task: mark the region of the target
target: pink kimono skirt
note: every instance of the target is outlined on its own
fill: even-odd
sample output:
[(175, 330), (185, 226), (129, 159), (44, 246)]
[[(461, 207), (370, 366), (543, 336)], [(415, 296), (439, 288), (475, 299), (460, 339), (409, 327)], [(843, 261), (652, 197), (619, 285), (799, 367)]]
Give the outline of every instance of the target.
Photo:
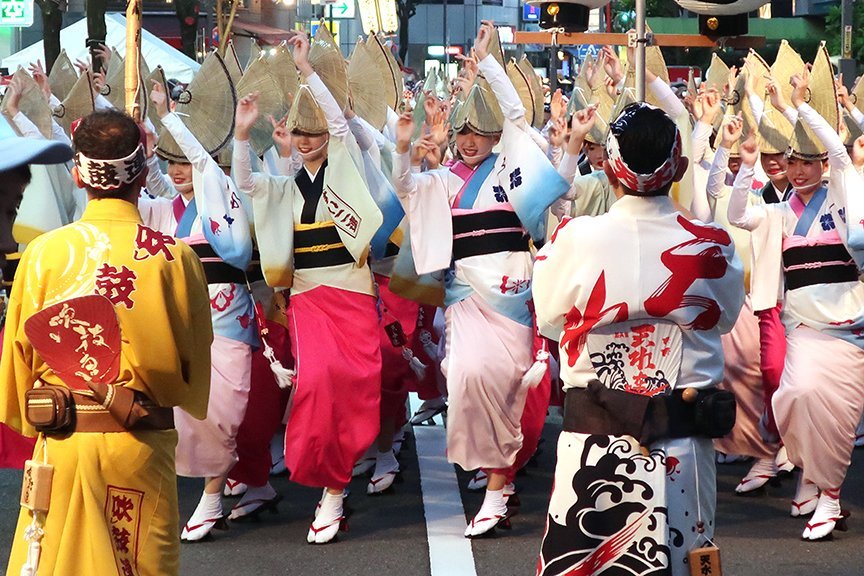
[(320, 286), (309, 291), (290, 296), (287, 314), (292, 353), (296, 363), (296, 387), (285, 435), (285, 462), (293, 481), (307, 486), (337, 488), (347, 486), (351, 479), (353, 465), (376, 439), (380, 427), (381, 359), (378, 316), (375, 299), (369, 295), (324, 286)]

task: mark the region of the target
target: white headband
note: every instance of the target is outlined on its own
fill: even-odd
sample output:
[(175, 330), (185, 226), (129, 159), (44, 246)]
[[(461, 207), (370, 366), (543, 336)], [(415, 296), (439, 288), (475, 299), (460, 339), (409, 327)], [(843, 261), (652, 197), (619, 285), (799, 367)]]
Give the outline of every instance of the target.
[(126, 157), (118, 159), (91, 159), (85, 156), (80, 152), (76, 153), (74, 160), (82, 181), (89, 187), (105, 191), (116, 190), (135, 181), (141, 174), (146, 166), (146, 161), (144, 149), (144, 145), (139, 143), (136, 149)]

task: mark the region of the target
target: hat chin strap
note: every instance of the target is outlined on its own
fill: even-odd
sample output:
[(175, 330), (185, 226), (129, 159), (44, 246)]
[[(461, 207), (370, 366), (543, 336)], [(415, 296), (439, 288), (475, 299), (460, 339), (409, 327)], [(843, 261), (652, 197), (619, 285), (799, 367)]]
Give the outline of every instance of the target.
[(822, 183), (821, 177), (814, 182), (806, 184), (802, 186), (797, 186), (793, 183), (792, 185), (796, 192), (801, 193), (805, 193), (810, 192), (818, 188)]
[(308, 160), (312, 158), (326, 147), (329, 143), (329, 137), (322, 145), (315, 149), (307, 152), (298, 152), (304, 160)]

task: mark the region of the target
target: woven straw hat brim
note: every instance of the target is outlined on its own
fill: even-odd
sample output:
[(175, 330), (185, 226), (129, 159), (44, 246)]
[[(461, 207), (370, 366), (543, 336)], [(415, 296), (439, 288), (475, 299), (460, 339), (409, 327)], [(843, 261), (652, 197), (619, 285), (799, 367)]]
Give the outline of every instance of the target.
[(291, 107), (286, 126), (290, 132), (298, 131), (308, 134), (323, 134), (328, 132), (329, 128), (325, 115), (317, 103), (309, 87), (305, 85), (301, 85), (298, 90)]
[[(835, 131), (839, 129), (839, 117), (837, 103), (836, 87), (834, 81), (833, 70), (825, 44), (823, 41), (817, 50), (810, 73), (808, 102), (811, 107), (822, 116)], [(809, 127), (799, 120), (795, 127), (790, 144), (792, 155), (804, 158), (822, 157), (827, 153), (827, 149), (813, 131)]]
[(789, 44), (786, 40), (782, 40), (775, 60), (770, 69), (771, 76), (776, 82), (786, 102), (790, 102), (793, 89), (789, 81), (792, 75), (801, 73), (805, 67), (805, 63), (801, 57)]
[(695, 80), (695, 78), (692, 67), (688, 72), (688, 78), (687, 89), (688, 95), (695, 95), (698, 89)]
[(349, 82), (354, 112), (378, 130), (382, 129), (386, 123), (387, 117), (387, 102), (381, 97), (382, 75), (373, 58), (365, 47), (365, 43), (357, 42), (348, 67)]
[(246, 71), (237, 86), (237, 95), (241, 98), (254, 92), (259, 92), (258, 102), (259, 116), (250, 132), (250, 144), (257, 155), (261, 156), (269, 148), (273, 146), (272, 134), (273, 128), (269, 118), (271, 116), (278, 121), (288, 113), (289, 106), (270, 70), (270, 66), (267, 59), (262, 55), (248, 66)]
[[(415, 140), (420, 137), (426, 117), (425, 107), (424, 105), (426, 97), (425, 93), (421, 91), (416, 98), (412, 117), (414, 125), (414, 131), (412, 135), (412, 140)], [(451, 112), (451, 119), (455, 118), (453, 110)]]
[(532, 91), (535, 114), (533, 126), (538, 129), (541, 129), (545, 123), (544, 112), (544, 92), (542, 82), (527, 57), (523, 55), (518, 64), (524, 75), (529, 81), (529, 85)]
[(378, 46), (384, 53), (389, 67), (391, 76), (396, 87), (396, 108), (393, 109), (398, 111), (404, 88), (404, 80), (401, 68), (392, 50), (383, 44), (377, 36), (375, 40)]
[(504, 52), (500, 42), (500, 39), (497, 28), (494, 28), (488, 48), (488, 53), (492, 55), (494, 59), (498, 62), (502, 69), (505, 69), (506, 65), (505, 61)]
[(276, 49), (275, 54), (267, 56), (270, 72), (279, 87), (284, 100), (290, 105), (299, 90), (300, 84), (299, 74), (291, 52), (283, 42)]
[(466, 127), (481, 135), (493, 135), (501, 133), (503, 129), (503, 115), (498, 102), (487, 81), (479, 76), (455, 118), (454, 129), (457, 133)]
[(436, 93), (437, 87), (437, 75), (433, 72), (431, 70), (424, 80), (422, 87), (422, 92), (429, 92)]
[(615, 121), (625, 108), (629, 105), (637, 101), (635, 90), (631, 88), (625, 88), (618, 97), (609, 116), (609, 123)]
[[(646, 67), (658, 77), (668, 84), (669, 82), (669, 75), (665, 60), (659, 47), (653, 45), (646, 48)], [(635, 87), (635, 62), (628, 62), (625, 80), (625, 87)], [(646, 101), (653, 106), (657, 107), (661, 107), (660, 103), (651, 90), (646, 90)]]
[(850, 97), (853, 103), (860, 111), (864, 112), (864, 75), (862, 75), (855, 84), (851, 93), (850, 92)]
[(785, 153), (788, 148), (789, 144), (794, 128), (788, 120), (767, 101), (765, 107), (758, 129), (759, 147), (760, 152), (764, 154), (774, 154)]
[(722, 93), (728, 79), (729, 68), (717, 54), (713, 52), (710, 65), (706, 74), (704, 83), (709, 89), (714, 88)]
[[(164, 72), (161, 66), (157, 66), (157, 68), (145, 78), (144, 83), (148, 96), (147, 100), (149, 101), (149, 95), (153, 85), (153, 81), (158, 82), (162, 87), (165, 93), (169, 94), (167, 83)], [(154, 105), (147, 108), (147, 116), (153, 124), (153, 126), (160, 126), (161, 123)]]
[(257, 42), (253, 39), (250, 44), (250, 55), (247, 61), (246, 65), (244, 69), (244, 75), (254, 61), (261, 56), (263, 51)]
[[(117, 110), (125, 110), (125, 67), (126, 59), (115, 52), (109, 66), (109, 73), (101, 93)], [(142, 118), (148, 115), (150, 85), (148, 85), (146, 79), (150, 77), (150, 72), (143, 58), (139, 58), (139, 88), (137, 102)]]
[[(39, 86), (28, 72), (21, 67), (13, 74), (13, 79), (20, 83), (23, 91), (17, 108), (38, 128), (40, 133), (47, 139), (52, 139), (52, 112)], [(12, 118), (8, 111), (8, 101), (5, 97), (0, 105), (0, 111)]]
[(574, 79), (574, 89), (577, 88), (581, 89), (584, 94), (591, 94), (591, 88), (587, 78), (587, 71), (594, 62), (593, 56), (590, 53), (586, 55), (577, 75)]
[(846, 126), (846, 132), (844, 141), (844, 145), (848, 146), (852, 146), (856, 140), (864, 134), (860, 126), (848, 112), (844, 111), (843, 120)]
[(398, 110), (402, 92), (401, 73), (397, 71), (395, 75), (388, 58), (386, 52), (390, 52), (381, 43), (379, 38), (375, 35), (369, 35), (364, 45), (368, 55), (373, 61), (378, 69), (382, 79), (381, 92), (387, 106), (394, 110)]
[(65, 50), (62, 49), (48, 76), (50, 86), (52, 93), (61, 101), (65, 99), (78, 79), (78, 75), (74, 66)]
[(309, 61), (315, 71), (327, 87), (342, 111), (348, 107), (349, 90), (347, 73), (344, 58), (326, 26), (320, 25), (310, 47)]
[(57, 121), (67, 134), (70, 134), (71, 124), (76, 120), (92, 113), (95, 108), (91, 82), (88, 74), (83, 74), (78, 79), (63, 102), (53, 110), (53, 115)]
[[(189, 130), (210, 155), (214, 155), (230, 141), (234, 130), (234, 116), (237, 102), (237, 98), (234, 85), (231, 81), (229, 71), (224, 61), (217, 52), (211, 52), (204, 61), (190, 84), (181, 94), (175, 110)], [(182, 151), (164, 127), (160, 132), (156, 152), (166, 159), (183, 162), (188, 161)]]
[(232, 84), (236, 87), (243, 75), (243, 70), (236, 52), (233, 40), (229, 40), (228, 46), (223, 59), (231, 80)]
[(511, 60), (506, 67), (507, 75), (516, 90), (522, 104), (525, 109), (525, 117), (526, 121), (529, 125), (533, 125), (535, 116), (537, 112), (534, 107), (534, 100), (532, 91), (528, 79), (515, 61)]

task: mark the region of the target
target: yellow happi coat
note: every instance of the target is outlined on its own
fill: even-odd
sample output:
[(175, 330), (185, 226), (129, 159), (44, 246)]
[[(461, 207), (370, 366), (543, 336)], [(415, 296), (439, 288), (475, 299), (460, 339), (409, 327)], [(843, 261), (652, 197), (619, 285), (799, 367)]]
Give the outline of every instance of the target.
[[(198, 418), (205, 417), (208, 403), (212, 333), (206, 280), (198, 257), (184, 244), (143, 226), (136, 206), (121, 199), (90, 200), (81, 220), (41, 236), (31, 243), (23, 255), (10, 300), (0, 370), (0, 421), (28, 436), (37, 434), (24, 418), (24, 394), (38, 378), (49, 384), (64, 385), (33, 349), (24, 333), (24, 322), (36, 312), (59, 301), (90, 294), (102, 294), (114, 304), (121, 328), (122, 340), (118, 383), (143, 393), (161, 406), (179, 406)], [(78, 433), (37, 443), (34, 459), (44, 458), (55, 467), (50, 508), (45, 521), (39, 575), (140, 576), (179, 574), (179, 538), (175, 463), (176, 430), (124, 433)], [(32, 520), (30, 511), (22, 509), (6, 574), (17, 576), (28, 555), (23, 532)]]

